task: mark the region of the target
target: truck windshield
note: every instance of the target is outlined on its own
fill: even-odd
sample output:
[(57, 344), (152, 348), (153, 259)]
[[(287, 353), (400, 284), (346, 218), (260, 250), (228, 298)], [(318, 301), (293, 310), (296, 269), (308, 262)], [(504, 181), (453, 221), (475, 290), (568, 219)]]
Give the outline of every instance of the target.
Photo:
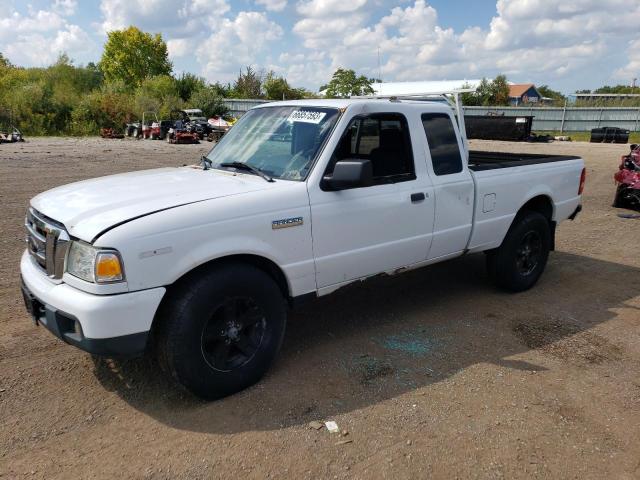
[(272, 177), (277, 179), (296, 180), (305, 180), (317, 154), (339, 117), (340, 111), (334, 108), (299, 106), (274, 106), (253, 109), (246, 113), (207, 155), (212, 167), (226, 169), (221, 165), (236, 162), (246, 163)]

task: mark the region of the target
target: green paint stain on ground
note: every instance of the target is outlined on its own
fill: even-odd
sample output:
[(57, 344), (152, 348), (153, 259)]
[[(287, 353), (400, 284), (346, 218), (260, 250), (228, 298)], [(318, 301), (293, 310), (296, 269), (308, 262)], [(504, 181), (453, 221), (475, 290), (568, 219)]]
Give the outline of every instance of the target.
[(401, 334), (388, 336), (381, 342), (383, 347), (387, 349), (396, 351), (413, 356), (423, 356), (431, 352), (435, 346), (435, 342), (429, 338), (425, 338), (415, 334), (407, 333)]

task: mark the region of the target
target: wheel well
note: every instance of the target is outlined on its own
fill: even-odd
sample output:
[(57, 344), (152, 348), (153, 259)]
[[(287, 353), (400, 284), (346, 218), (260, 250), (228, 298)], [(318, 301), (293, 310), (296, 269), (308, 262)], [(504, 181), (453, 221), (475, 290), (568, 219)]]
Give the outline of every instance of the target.
[(526, 211), (532, 211), (540, 213), (546, 218), (549, 223), (549, 226), (551, 230), (551, 251), (555, 250), (555, 235), (556, 223), (553, 219), (553, 204), (551, 198), (546, 195), (539, 195), (532, 198), (523, 205), (518, 212), (518, 215)]
[(289, 286), (286, 277), (278, 265), (266, 258), (261, 256), (250, 254), (236, 254), (214, 259), (204, 263), (186, 273), (173, 283), (177, 283), (188, 277), (204, 270), (224, 265), (241, 263), (251, 265), (267, 273), (276, 283), (280, 289), (285, 299), (290, 298)]
[(257, 255), (247, 254), (237, 254), (214, 259), (204, 263), (187, 272), (170, 285), (166, 286), (167, 290), (154, 316), (150, 330), (150, 338), (147, 344), (147, 349), (152, 350), (157, 348), (157, 335), (163, 324), (158, 319), (162, 317), (162, 312), (169, 302), (173, 301), (172, 291), (176, 290), (179, 284), (183, 282), (188, 282), (190, 278), (201, 273), (205, 270), (212, 268), (233, 264), (240, 264), (251, 265), (267, 273), (276, 283), (280, 289), (284, 298), (290, 305), (292, 301), (286, 276), (276, 263), (266, 258)]
[(529, 211), (534, 211), (540, 213), (547, 218), (547, 220), (551, 223), (553, 215), (553, 204), (551, 200), (548, 196), (544, 195), (541, 195), (534, 197), (525, 203), (520, 209), (517, 213), (520, 213), (526, 210)]

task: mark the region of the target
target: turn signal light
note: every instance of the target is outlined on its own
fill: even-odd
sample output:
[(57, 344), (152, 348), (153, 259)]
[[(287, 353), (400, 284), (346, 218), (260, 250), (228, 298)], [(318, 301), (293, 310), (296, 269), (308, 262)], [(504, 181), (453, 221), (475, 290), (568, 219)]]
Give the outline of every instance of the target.
[(103, 282), (123, 281), (123, 274), (122, 267), (119, 256), (115, 253), (109, 252), (100, 252), (97, 256), (95, 264), (95, 274), (96, 282), (100, 283)]
[(585, 186), (586, 178), (586, 168), (583, 168), (582, 172), (581, 173), (580, 182), (579, 186), (578, 195), (581, 195), (583, 192)]

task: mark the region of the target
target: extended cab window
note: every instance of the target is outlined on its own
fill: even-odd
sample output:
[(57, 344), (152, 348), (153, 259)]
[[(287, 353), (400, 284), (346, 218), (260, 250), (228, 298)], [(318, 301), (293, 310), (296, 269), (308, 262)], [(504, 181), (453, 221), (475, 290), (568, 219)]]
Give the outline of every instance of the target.
[(346, 129), (333, 155), (326, 174), (332, 173), (334, 164), (339, 160), (354, 159), (366, 159), (371, 161), (373, 170), (374, 180), (376, 184), (412, 180), (416, 178), (408, 125), (404, 115), (393, 113), (384, 113), (358, 116), (354, 117)]
[(450, 116), (443, 113), (422, 114), (422, 121), (429, 147), (434, 171), (435, 175), (446, 175), (462, 172), (462, 159), (457, 137)]

